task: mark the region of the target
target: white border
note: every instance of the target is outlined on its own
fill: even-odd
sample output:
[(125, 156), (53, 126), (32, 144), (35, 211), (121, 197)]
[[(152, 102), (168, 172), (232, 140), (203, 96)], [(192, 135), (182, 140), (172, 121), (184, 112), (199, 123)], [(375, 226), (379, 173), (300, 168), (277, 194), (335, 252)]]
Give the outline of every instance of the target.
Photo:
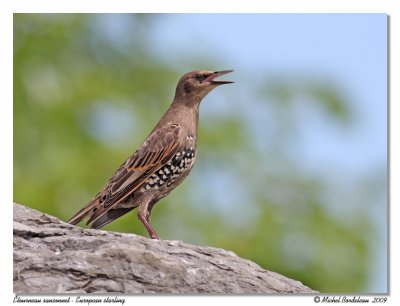
[[(12, 14), (19, 12), (41, 13), (46, 12), (85, 12), (89, 13), (104, 12), (174, 12), (185, 13), (190, 12), (209, 13), (214, 12), (245, 13), (265, 12), (272, 13), (322, 13), (326, 12), (337, 13), (385, 13), (390, 15), (390, 97), (391, 158), (391, 180), (393, 187), (390, 196), (390, 224), (391, 238), (396, 237), (398, 232), (399, 204), (399, 190), (396, 186), (398, 182), (399, 158), (399, 137), (393, 137), (399, 129), (400, 120), (396, 118), (394, 114), (400, 115), (399, 79), (400, 35), (400, 14), (399, 1), (387, 0), (317, 0), (313, 1), (291, 0), (270, 1), (256, 0), (185, 0), (120, 1), (80, 0), (61, 1), (39, 0), (10, 0), (0, 2), (0, 91), (1, 95), (0, 106), (0, 133), (2, 142), (0, 164), (1, 182), (0, 187), (2, 203), (1, 208), (2, 213), (1, 218), (1, 265), (0, 292), (2, 305), (12, 304), (12, 255), (11, 251), (12, 239), (11, 233), (12, 223), (12, 82), (13, 67), (12, 62)], [(297, 297), (282, 296), (228, 297), (164, 297), (134, 296), (128, 298), (126, 305), (142, 303), (148, 305), (159, 303), (170, 303), (174, 305), (198, 305), (213, 302), (232, 305), (241, 305), (245, 302), (254, 305), (287, 305), (292, 302), (299, 304), (313, 304), (313, 296)], [(399, 278), (395, 272), (400, 270), (398, 260), (390, 260), (391, 267), (390, 278), (390, 296), (386, 305), (399, 305)], [(398, 243), (392, 238), (390, 244), (391, 259), (399, 257)]]
[(338, 0), (334, 1), (328, 0), (290, 0), (270, 1), (250, 0), (242, 1), (238, 0), (234, 1), (228, 0), (203, 0), (191, 1), (173, 0), (123, 1), (119, 0), (113, 1), (107, 1), (89, 0), (83, 1), (79, 0), (61, 1), (39, 0), (32, 1), (22, 0), (10, 0), (10, 9), (14, 12), (93, 12), (113, 12), (117, 13), (122, 12), (141, 12), (146, 13), (155, 12), (172, 13), (177, 12), (186, 13), (190, 12), (209, 13), (215, 12), (226, 13), (252, 13), (267, 12), (271, 13), (276, 12), (300, 13), (313, 12), (369, 12), (374, 13), (393, 12), (397, 6), (391, 0), (364, 0), (361, 2), (358, 0)]

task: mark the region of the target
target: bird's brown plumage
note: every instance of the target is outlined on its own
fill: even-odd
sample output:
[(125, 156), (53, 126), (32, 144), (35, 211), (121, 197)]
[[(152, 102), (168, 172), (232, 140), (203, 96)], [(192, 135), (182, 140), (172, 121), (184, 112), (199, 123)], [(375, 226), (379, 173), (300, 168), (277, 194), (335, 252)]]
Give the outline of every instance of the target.
[(226, 81), (216, 81), (215, 77), (231, 72), (231, 70), (215, 72), (198, 70), (190, 72), (182, 76), (178, 83), (174, 99), (170, 107), (137, 151), (123, 163), (110, 179), (101, 192), (96, 195), (88, 204), (74, 215), (68, 222), (72, 224), (76, 224), (88, 217), (87, 225), (91, 223), (91, 228), (99, 228), (113, 221), (138, 206), (138, 216), (153, 239), (160, 239), (149, 223), (151, 209), (156, 202), (170, 193), (188, 175), (194, 164), (197, 141), (198, 114), (200, 102), (211, 90), (219, 85), (233, 83)]

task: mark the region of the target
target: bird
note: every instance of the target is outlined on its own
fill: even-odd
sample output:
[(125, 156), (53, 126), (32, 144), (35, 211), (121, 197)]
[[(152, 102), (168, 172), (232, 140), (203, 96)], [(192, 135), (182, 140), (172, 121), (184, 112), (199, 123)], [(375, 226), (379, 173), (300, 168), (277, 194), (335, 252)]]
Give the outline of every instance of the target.
[(101, 191), (69, 220), (69, 224), (75, 225), (87, 218), (87, 225), (94, 229), (99, 229), (136, 208), (138, 217), (152, 239), (160, 240), (159, 236), (150, 224), (150, 217), (152, 209), (157, 202), (168, 195), (173, 190), (186, 178), (193, 167), (196, 159), (199, 110), (200, 103), (207, 94), (220, 85), (234, 83), (230, 81), (216, 80), (217, 77), (233, 72), (233, 70), (212, 71), (204, 70), (196, 70), (182, 75), (177, 84), (173, 101), (168, 109), (141, 145), (114, 173)]

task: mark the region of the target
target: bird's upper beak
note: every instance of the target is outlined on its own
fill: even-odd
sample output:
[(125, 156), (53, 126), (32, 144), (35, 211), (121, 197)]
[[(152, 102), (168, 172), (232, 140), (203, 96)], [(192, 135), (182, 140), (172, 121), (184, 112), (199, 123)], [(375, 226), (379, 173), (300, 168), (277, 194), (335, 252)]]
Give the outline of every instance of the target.
[(210, 84), (214, 85), (218, 85), (234, 83), (231, 81), (221, 81), (213, 80), (218, 77), (234, 71), (235, 70), (224, 70), (222, 71), (217, 71), (209, 75), (204, 81), (210, 82)]

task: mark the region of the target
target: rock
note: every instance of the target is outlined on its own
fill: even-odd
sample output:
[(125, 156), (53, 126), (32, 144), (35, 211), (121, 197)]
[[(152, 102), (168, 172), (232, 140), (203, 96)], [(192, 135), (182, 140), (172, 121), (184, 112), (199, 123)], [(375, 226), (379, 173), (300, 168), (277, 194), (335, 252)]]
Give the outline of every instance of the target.
[(250, 294), (255, 293), (317, 293), (299, 282), (266, 270), (251, 261), (240, 258), (232, 252), (216, 248), (191, 245), (178, 241), (158, 241), (131, 234), (85, 229), (65, 223), (56, 218), (18, 204), (14, 204), (14, 293), (28, 293), (52, 294), (57, 293), (208, 293)]

